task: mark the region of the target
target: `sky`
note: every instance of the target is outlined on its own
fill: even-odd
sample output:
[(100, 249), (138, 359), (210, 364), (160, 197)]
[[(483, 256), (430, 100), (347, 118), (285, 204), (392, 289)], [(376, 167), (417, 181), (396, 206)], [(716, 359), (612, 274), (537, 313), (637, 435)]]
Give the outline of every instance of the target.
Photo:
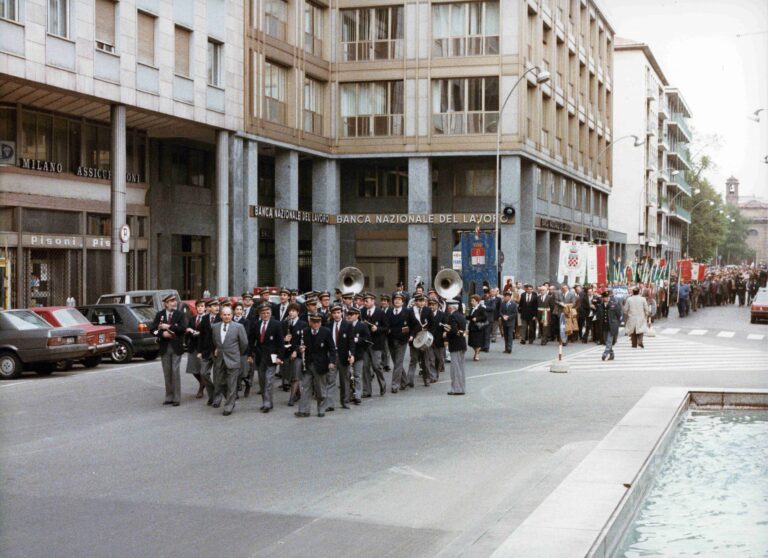
[[(704, 174), (719, 192), (724, 192), (726, 179), (733, 174), (740, 182), (740, 195), (753, 195), (768, 199), (768, 165), (763, 161), (768, 154), (768, 0), (597, 0), (618, 36), (635, 40), (649, 45), (671, 86), (678, 87), (691, 109), (692, 118), (689, 122), (696, 136), (690, 153), (695, 156), (707, 153), (714, 161), (717, 167)], [(746, 116), (763, 107), (758, 124)]]

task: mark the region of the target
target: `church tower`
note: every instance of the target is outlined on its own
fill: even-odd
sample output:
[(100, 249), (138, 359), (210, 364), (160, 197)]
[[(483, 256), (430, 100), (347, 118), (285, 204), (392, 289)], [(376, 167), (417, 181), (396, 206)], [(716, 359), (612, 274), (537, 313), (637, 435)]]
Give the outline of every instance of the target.
[(739, 181), (733, 176), (732, 176), (726, 180), (726, 203), (731, 204), (738, 207), (739, 199)]

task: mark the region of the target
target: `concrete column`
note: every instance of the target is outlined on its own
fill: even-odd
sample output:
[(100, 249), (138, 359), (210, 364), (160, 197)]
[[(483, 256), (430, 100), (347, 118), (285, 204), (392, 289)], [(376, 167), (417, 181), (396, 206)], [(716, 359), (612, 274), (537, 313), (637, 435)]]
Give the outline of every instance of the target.
[(216, 223), (217, 257), (215, 290), (218, 296), (234, 294), (229, 292), (229, 228), (228, 224), (229, 212), (229, 165), (228, 161), (229, 143), (229, 133), (220, 129), (216, 134), (216, 163), (215, 161), (217, 219)]
[(501, 267), (501, 279), (506, 275), (512, 275), (524, 281), (534, 279), (534, 254), (535, 238), (533, 226), (533, 207), (531, 195), (533, 188), (532, 172), (522, 165), (522, 159), (518, 156), (503, 156), (500, 162), (500, 212), (507, 206), (512, 206), (516, 211), (515, 224), (500, 224), (500, 249), (504, 255), (504, 262)]
[[(548, 276), (546, 280), (553, 282), (557, 280), (558, 264), (560, 242), (562, 239), (562, 233), (555, 233), (549, 232), (549, 239)], [(575, 281), (571, 280), (571, 285), (573, 285)]]
[(250, 217), (249, 208), (254, 205), (258, 205), (258, 143), (247, 139), (244, 144), (244, 160), (243, 164), (245, 172), (244, 182), (246, 213), (244, 257), (245, 279), (245, 288), (250, 291), (254, 287), (259, 285), (258, 271), (259, 253), (259, 232), (258, 219)]
[[(336, 277), (340, 269), (339, 244), (339, 227), (336, 225), (312, 224), (312, 288), (318, 290), (331, 290), (336, 287)], [(339, 165), (338, 161), (327, 159), (318, 159), (313, 162), (312, 175), (312, 208), (313, 212), (336, 214), (340, 213), (340, 186)]]
[(246, 272), (245, 262), (246, 258), (246, 233), (245, 226), (248, 220), (245, 192), (244, 144), (243, 138), (232, 135), (229, 138), (229, 185), (228, 189), (229, 201), (228, 210), (229, 258), (228, 281), (232, 294), (238, 295), (242, 293), (246, 286), (245, 278)]
[(126, 222), (126, 116), (126, 108), (122, 105), (111, 105), (111, 153), (110, 157), (111, 171), (111, 243), (112, 291), (118, 293), (126, 291), (127, 268), (126, 255), (122, 251), (122, 244), (120, 240), (120, 229)]
[[(277, 219), (275, 223), (275, 277), (277, 286), (293, 288), (298, 287), (298, 257), (299, 229), (297, 221)], [(299, 202), (299, 192), (298, 175), (299, 171), (298, 152), (290, 150), (279, 150), (275, 158), (275, 207), (298, 210)]]
[[(432, 280), (431, 267), (432, 248), (431, 225), (408, 225), (408, 273), (406, 284), (412, 285), (415, 276), (421, 276), (425, 286), (430, 285)], [(412, 214), (426, 214), (431, 213), (432, 201), (430, 159), (425, 157), (413, 157), (408, 160), (408, 212)]]
[(539, 284), (545, 281), (549, 280), (549, 258), (550, 242), (549, 237), (550, 233), (546, 231), (535, 231), (535, 283)]

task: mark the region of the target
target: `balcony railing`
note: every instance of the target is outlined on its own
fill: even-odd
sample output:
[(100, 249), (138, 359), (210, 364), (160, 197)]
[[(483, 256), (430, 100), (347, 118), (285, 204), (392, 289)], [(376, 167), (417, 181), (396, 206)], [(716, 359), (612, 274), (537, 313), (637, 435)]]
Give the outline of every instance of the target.
[(450, 113), (444, 113), (432, 114), (433, 130), (435, 134), (454, 134), (458, 135), (469, 134), (483, 134), (496, 133), (496, 129), (498, 121), (498, 112), (452, 112)]
[(683, 132), (686, 137), (690, 140), (692, 137), (690, 129), (688, 125), (684, 116), (680, 112), (675, 112), (672, 117), (672, 119), (680, 128)]
[(342, 136), (347, 137), (395, 136), (402, 136), (404, 132), (403, 119), (403, 114), (395, 114), (391, 115), (370, 115), (342, 117)]
[(689, 196), (693, 193), (690, 185), (688, 184), (682, 171), (674, 176), (674, 181), (678, 186), (682, 190)]
[(676, 143), (674, 147), (674, 151), (678, 156), (686, 165), (687, 167), (691, 168), (692, 166), (691, 162), (689, 158), (688, 151), (684, 143)]
[(677, 206), (672, 209), (672, 215), (676, 216), (685, 221), (689, 223), (691, 222), (691, 216), (690, 211), (679, 206)]

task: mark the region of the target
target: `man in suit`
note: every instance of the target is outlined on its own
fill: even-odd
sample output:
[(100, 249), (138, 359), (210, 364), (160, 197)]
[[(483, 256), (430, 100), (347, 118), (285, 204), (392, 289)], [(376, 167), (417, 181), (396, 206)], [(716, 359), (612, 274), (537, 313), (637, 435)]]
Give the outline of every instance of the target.
[(484, 344), (481, 352), (489, 352), (490, 348), (490, 344), (492, 340), (495, 342), (496, 333), (494, 328), (494, 324), (497, 320), (498, 300), (494, 293), (494, 291), (487, 286), (483, 286), (483, 297), (482, 304), (485, 309), (488, 323), (484, 331)]
[(219, 301), (215, 298), (210, 298), (206, 300), (206, 313), (203, 317), (200, 323), (200, 331), (197, 348), (197, 356), (201, 363), (200, 368), (200, 374), (205, 384), (208, 395), (207, 405), (213, 405), (214, 390), (213, 371), (213, 351), (212, 326), (219, 321)]
[[(249, 321), (245, 316), (245, 307), (243, 302), (238, 302), (232, 307), (233, 311), (232, 321), (239, 324), (243, 327), (247, 337), (249, 337), (250, 333), (251, 325)], [(240, 376), (237, 389), (239, 394), (242, 389), (242, 387), (249, 373), (250, 365), (247, 360), (247, 354), (243, 354), (240, 370)]]
[(364, 307), (361, 311), (361, 319), (370, 329), (372, 344), (367, 347), (364, 358), (363, 373), (363, 398), (372, 397), (372, 381), (374, 374), (380, 389), (380, 396), (384, 396), (386, 388), (386, 382), (381, 364), (383, 351), (386, 341), (386, 328), (384, 312), (375, 305), (376, 297), (372, 292), (366, 292), (363, 297)]
[(315, 312), (309, 315), (310, 331), (302, 348), (303, 355), (306, 360), (306, 371), (302, 374), (301, 398), (299, 402), (299, 409), (294, 416), (301, 417), (310, 417), (310, 393), (314, 393), (318, 408), (317, 417), (324, 417), (328, 406), (326, 401), (328, 373), (336, 367), (337, 355), (331, 331), (322, 326), (323, 317)]
[(413, 345), (414, 338), (423, 330), (429, 331), (431, 328), (433, 316), (430, 310), (426, 305), (426, 298), (423, 294), (419, 293), (414, 295), (413, 300), (413, 307), (408, 310), (407, 319), (406, 317), (409, 336), (409, 343), (410, 359), (406, 383), (408, 387), (414, 387), (415, 372), (418, 367), (421, 367), (425, 387), (429, 386), (429, 376), (426, 350), (422, 350), (416, 349)]
[(462, 313), (458, 311), (459, 303), (455, 300), (446, 301), (447, 323), (449, 329), (447, 330), (445, 344), (448, 348), (451, 358), (450, 362), (451, 384), (451, 389), (447, 395), (464, 395), (465, 391), (465, 369), (464, 364), (467, 347), (466, 335), (467, 323), (465, 318)]
[(511, 291), (505, 291), (499, 309), (499, 313), (503, 326), (503, 334), (505, 345), (505, 353), (509, 354), (512, 352), (514, 333), (516, 325), (518, 310), (518, 305), (512, 299), (512, 295)]
[(187, 353), (187, 358), (186, 373), (191, 374), (196, 378), (199, 384), (199, 388), (195, 398), (199, 399), (203, 397), (206, 385), (201, 375), (201, 359), (197, 357), (201, 328), (201, 324), (205, 314), (206, 305), (205, 300), (201, 299), (196, 301), (195, 305), (196, 311), (196, 316), (189, 319), (185, 333), (185, 342)]
[(288, 317), (284, 322), (280, 322), (283, 328), (283, 340), (286, 351), (287, 362), (281, 367), (284, 378), (290, 385), (290, 393), (288, 405), (293, 406), (299, 399), (302, 374), (304, 364), (300, 348), (305, 342), (309, 324), (303, 319), (299, 317), (300, 306), (296, 303), (290, 303), (288, 309)]
[(614, 360), (614, 352), (613, 347), (617, 339), (622, 315), (621, 307), (610, 295), (609, 290), (602, 293), (602, 301), (597, 307), (597, 319), (601, 324), (605, 342), (605, 348), (602, 356), (602, 360)]
[(335, 305), (330, 308), (331, 319), (326, 326), (330, 329), (337, 353), (337, 364), (335, 369), (331, 369), (328, 374), (326, 402), (329, 410), (334, 407), (336, 392), (338, 381), (339, 397), (342, 408), (349, 409), (350, 395), (350, 359), (354, 354), (355, 348), (352, 333), (353, 328), (352, 323), (343, 319), (341, 305)]
[(533, 343), (536, 336), (536, 326), (538, 307), (538, 297), (531, 284), (525, 284), (525, 293), (522, 294), (519, 305), (520, 316), (523, 324), (523, 332), (520, 344)]
[(583, 344), (588, 342), (590, 325), (590, 318), (592, 310), (591, 305), (591, 289), (586, 285), (582, 288), (576, 286), (578, 300), (577, 301), (577, 307), (579, 334), (580, 341), (581, 340)]
[(440, 310), (440, 302), (436, 297), (430, 297), (428, 301), (428, 306), (433, 315), (433, 318), (430, 330), (433, 336), (433, 342), (427, 353), (427, 359), (430, 384), (438, 381), (440, 372), (444, 372), (445, 360), (445, 349), (444, 340), (446, 331), (443, 326), (447, 323), (447, 317), (446, 313)]
[(252, 294), (248, 292), (244, 292), (241, 296), (243, 307), (243, 318), (247, 320), (250, 324), (254, 321), (258, 320), (258, 313)]
[(214, 398), (214, 408), (218, 408), (223, 397), (224, 405), (223, 416), (230, 416), (234, 408), (237, 396), (237, 388), (242, 365), (242, 357), (248, 350), (248, 341), (245, 327), (241, 324), (233, 321), (233, 312), (231, 306), (225, 306), (221, 311), (221, 321), (213, 326), (212, 335), (214, 350), (214, 365), (217, 371), (216, 376), (217, 380)]
[(391, 295), (394, 300), (395, 294), (400, 293), (403, 298), (403, 307), (407, 309), (410, 298), (410, 294), (405, 290), (405, 286), (403, 281), (398, 281), (396, 284), (396, 289)]
[(280, 323), (272, 317), (272, 306), (267, 302), (260, 304), (259, 311), (260, 320), (254, 324), (251, 348), (251, 358), (258, 369), (259, 379), (262, 390), (262, 397), (263, 403), (260, 409), (263, 413), (269, 413), (273, 407), (273, 384), (276, 367), (283, 363), (284, 350), (282, 330)]
[(164, 405), (179, 406), (181, 389), (180, 370), (180, 363), (183, 350), (183, 338), (186, 328), (184, 313), (176, 309), (178, 302), (174, 294), (163, 297), (164, 309), (157, 312), (153, 322), (151, 330), (158, 340), (165, 383), (165, 398)]
[(391, 385), (391, 392), (396, 393), (401, 389), (406, 388), (406, 377), (403, 365), (406, 347), (408, 342), (407, 321), (407, 311), (404, 307), (405, 301), (405, 295), (401, 292), (395, 292), (392, 298), (393, 307), (388, 310), (386, 315), (388, 336), (387, 340), (393, 364), (392, 380)]
[(361, 404), (362, 394), (362, 373), (365, 354), (367, 345), (372, 344), (369, 329), (360, 319), (360, 311), (353, 306), (348, 309), (347, 314), (347, 319), (351, 325), (352, 346), (350, 362), (353, 388), (352, 402), (357, 405)]
[[(381, 363), (383, 371), (387, 372), (391, 371), (390, 363), (391, 359), (389, 348), (388, 338), (385, 334), (384, 350), (383, 348)], [(385, 322), (390, 308), (391, 298), (388, 294), (380, 294), (380, 308), (384, 315)]]
[(327, 326), (331, 318), (330, 305), (330, 292), (324, 291), (318, 294), (318, 299), (320, 304), (316, 312), (321, 315), (323, 319), (323, 325)]
[(279, 293), (280, 301), (272, 305), (272, 315), (277, 321), (282, 322), (287, 316), (291, 292), (288, 288), (281, 288)]
[(546, 287), (542, 287), (538, 299), (538, 320), (540, 327), (541, 345), (546, 345), (552, 334), (552, 328), (554, 323), (554, 314), (556, 306), (554, 297)]

